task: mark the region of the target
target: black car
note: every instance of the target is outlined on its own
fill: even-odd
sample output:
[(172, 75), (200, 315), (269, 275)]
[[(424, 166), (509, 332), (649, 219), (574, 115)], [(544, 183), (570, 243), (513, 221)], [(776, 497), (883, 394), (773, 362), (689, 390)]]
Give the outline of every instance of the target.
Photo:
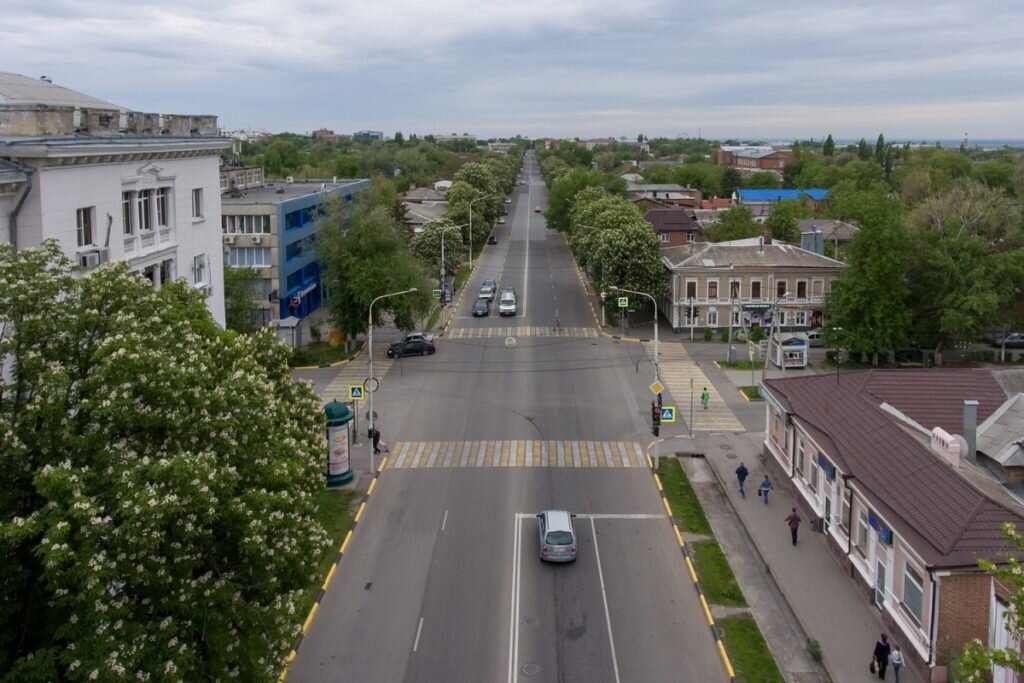
[(497, 244), (497, 240), (496, 236), (492, 235), (488, 237), (488, 244), (492, 245), (496, 245)]
[(387, 351), (388, 358), (396, 358), (408, 355), (421, 355), (423, 356), (435, 354), (436, 349), (435, 345), (430, 341), (423, 339), (413, 339), (396, 342), (390, 345)]
[(475, 301), (472, 307), (472, 315), (475, 317), (487, 317), (490, 313), (490, 300), (481, 298)]
[(1024, 348), (1024, 333), (1013, 332), (1005, 335), (1005, 337), (1001, 336), (993, 340), (992, 345), (996, 347), (1002, 347), (1005, 343), (1005, 348)]

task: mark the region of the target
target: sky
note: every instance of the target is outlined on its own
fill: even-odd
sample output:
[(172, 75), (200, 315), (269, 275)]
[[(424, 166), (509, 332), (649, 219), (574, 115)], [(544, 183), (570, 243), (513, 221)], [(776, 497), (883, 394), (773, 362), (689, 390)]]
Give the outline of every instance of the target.
[(218, 115), (221, 128), (306, 133), (322, 127), (344, 134), (364, 129), (423, 134), (471, 133), (477, 136), (582, 137), (657, 136), (783, 140), (816, 138), (909, 140), (1024, 139), (1024, 3), (1019, 0), (841, 0), (714, 1), (663, 0), (375, 0), (245, 0), (154, 0), (127, 4), (122, 0), (5, 0), (0, 32), (0, 71), (51, 78), (54, 83), (142, 112)]

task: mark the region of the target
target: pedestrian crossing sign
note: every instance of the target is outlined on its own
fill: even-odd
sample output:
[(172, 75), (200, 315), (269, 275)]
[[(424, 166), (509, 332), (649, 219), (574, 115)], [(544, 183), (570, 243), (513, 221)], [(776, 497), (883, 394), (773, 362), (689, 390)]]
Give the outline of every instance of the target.
[(617, 302), (618, 308), (628, 308), (628, 297), (617, 297)]
[(442, 294), (442, 290), (440, 289), (434, 289), (432, 292), (434, 300), (435, 299), (441, 299)]
[(349, 390), (350, 400), (356, 401), (357, 400), (363, 400), (364, 396), (364, 390), (363, 386), (359, 385), (350, 385)]
[(661, 414), (660, 421), (663, 423), (671, 423), (676, 421), (676, 411), (675, 406), (661, 406)]

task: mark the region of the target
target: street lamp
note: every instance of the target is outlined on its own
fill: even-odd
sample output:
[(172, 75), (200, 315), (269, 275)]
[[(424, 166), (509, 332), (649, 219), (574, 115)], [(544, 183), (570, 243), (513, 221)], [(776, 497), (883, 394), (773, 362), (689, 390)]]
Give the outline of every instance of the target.
[(371, 447), (370, 451), (371, 459), (371, 474), (375, 473), (375, 456), (372, 444), (372, 437), (375, 426), (375, 414), (373, 408), (373, 399), (375, 391), (373, 371), (373, 321), (372, 314), (373, 304), (382, 299), (417, 292), (417, 288), (414, 287), (406, 290), (381, 295), (373, 299), (369, 305), (368, 322), (368, 354), (369, 376), (367, 389), (369, 393), (369, 426), (371, 438)]
[[(771, 361), (774, 335), (772, 330), (777, 329), (777, 309), (778, 303), (786, 298), (789, 292), (784, 292), (775, 299), (771, 306), (772, 316), (772, 322), (769, 328), (768, 351), (766, 355), (762, 373), (762, 382), (764, 381), (768, 363)], [(785, 372), (785, 357), (783, 353), (781, 360), (780, 365), (783, 375)], [(781, 348), (778, 344), (774, 345)]]
[(472, 230), (473, 204), (482, 200), (491, 198), (494, 195), (487, 195), (471, 200), (469, 203), (469, 267), (471, 271), (473, 266)]
[(659, 339), (658, 328), (659, 326), (657, 302), (653, 296), (647, 293), (635, 291), (615, 286), (609, 286), (608, 289), (613, 292), (619, 291), (646, 297), (650, 299), (654, 307), (654, 336), (655, 352), (654, 357), (655, 381), (660, 381), (659, 364)]
[[(444, 225), (441, 229), (441, 253), (440, 276), (440, 286), (442, 290), (442, 299), (441, 303), (443, 308), (444, 302), (445, 268), (445, 251), (444, 240), (449, 227)], [(453, 226), (453, 229), (460, 229), (466, 226), (466, 224), (462, 224), (457, 226)]]
[(839, 337), (838, 333), (842, 331), (843, 327), (835, 326), (831, 328), (831, 329), (835, 337), (835, 356), (834, 360), (836, 365), (836, 380), (838, 385), (840, 380), (839, 375), (839, 369), (840, 371), (839, 362), (840, 364), (839, 357), (840, 350), (839, 341)]

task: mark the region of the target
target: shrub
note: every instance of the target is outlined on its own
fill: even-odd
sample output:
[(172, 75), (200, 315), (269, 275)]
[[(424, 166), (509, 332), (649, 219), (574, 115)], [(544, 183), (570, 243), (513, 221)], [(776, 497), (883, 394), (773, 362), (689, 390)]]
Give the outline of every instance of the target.
[(704, 341), (708, 342), (712, 341), (713, 336), (714, 332), (712, 328), (708, 327), (704, 328), (703, 337)]
[(809, 655), (817, 662), (821, 662), (823, 654), (820, 642), (812, 638), (808, 638), (806, 647)]

